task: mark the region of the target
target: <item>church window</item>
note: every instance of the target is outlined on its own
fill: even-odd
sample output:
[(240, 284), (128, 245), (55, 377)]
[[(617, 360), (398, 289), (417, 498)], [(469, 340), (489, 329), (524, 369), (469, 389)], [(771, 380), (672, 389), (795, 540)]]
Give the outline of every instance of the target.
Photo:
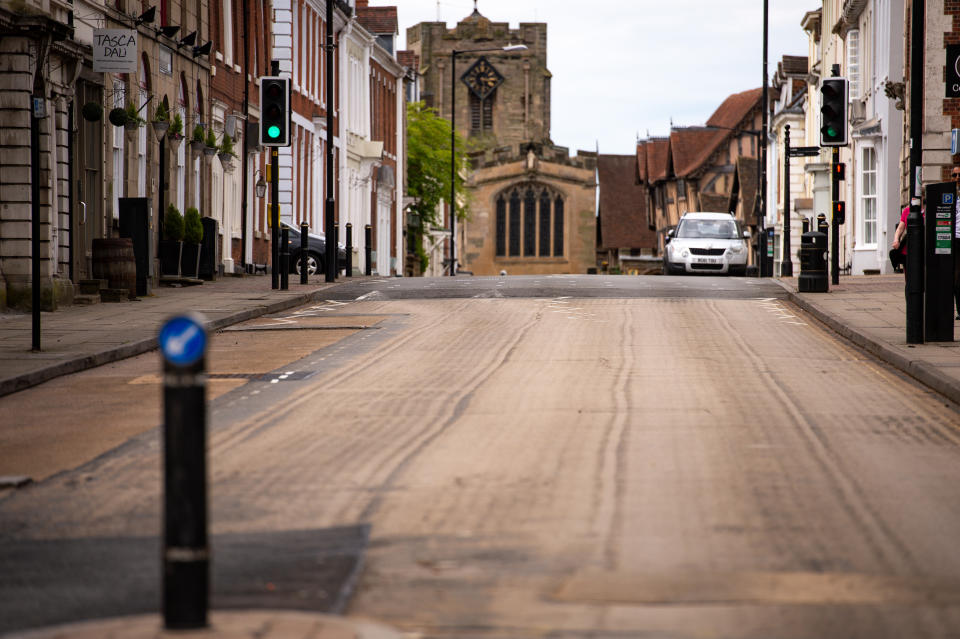
[(509, 253), (511, 257), (520, 255), (520, 239), (521, 223), (520, 219), (521, 211), (521, 203), (519, 190), (514, 189), (510, 197), (509, 226)]
[(524, 202), (524, 256), (536, 256), (536, 197), (532, 188), (527, 188), (525, 193)]
[(539, 256), (546, 257), (550, 255), (551, 211), (551, 199), (547, 190), (543, 189), (540, 196), (540, 201), (539, 212), (540, 216), (539, 221)]
[(554, 215), (554, 256), (562, 256), (564, 244), (564, 200), (558, 195), (555, 200)]
[(507, 212), (506, 201), (502, 193), (497, 200), (496, 213), (496, 256), (501, 257), (506, 256), (506, 235), (507, 227), (506, 222)]
[(496, 257), (550, 258), (563, 256), (564, 246), (564, 198), (548, 187), (529, 183), (509, 188), (497, 196), (495, 223)]

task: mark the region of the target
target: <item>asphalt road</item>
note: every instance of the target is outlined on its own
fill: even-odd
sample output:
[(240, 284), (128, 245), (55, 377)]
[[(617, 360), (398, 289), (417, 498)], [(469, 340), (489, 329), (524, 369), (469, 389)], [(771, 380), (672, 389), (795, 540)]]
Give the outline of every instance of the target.
[[(342, 284), (323, 303), (238, 326), (213, 338), (210, 417), (211, 525), (216, 536), (256, 536), (369, 525), (369, 550), (348, 614), (376, 619), (423, 638), (690, 638), (955, 637), (960, 635), (960, 555), (955, 551), (960, 522), (960, 410), (845, 344), (783, 301), (778, 286), (744, 278), (462, 277), (430, 280), (378, 280)], [(30, 465), (33, 450), (64, 448), (45, 455), (41, 482), (0, 498), (0, 542), (5, 548), (43, 547), (30, 571), (0, 553), (0, 571), (54, 608), (57, 547), (76, 549), (76, 539), (141, 538), (160, 531), (158, 408), (139, 407), (160, 394), (155, 355), (119, 363), (113, 371), (92, 371), (0, 399), (3, 415), (44, 415), (42, 434), (19, 422), (0, 430), (0, 463)], [(98, 397), (108, 395), (122, 428), (114, 437)], [(50, 396), (86, 388), (87, 400), (59, 406)], [(0, 621), (16, 626), (0, 599)], [(118, 570), (118, 588), (136, 564)]]

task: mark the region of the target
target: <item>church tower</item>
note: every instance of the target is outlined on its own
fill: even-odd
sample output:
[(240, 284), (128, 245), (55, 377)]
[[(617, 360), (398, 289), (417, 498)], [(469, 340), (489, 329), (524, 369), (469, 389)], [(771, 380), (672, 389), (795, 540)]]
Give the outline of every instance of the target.
[[(407, 29), (407, 47), (420, 56), (424, 102), (447, 120), (451, 117), (451, 81), (455, 79), (456, 117), (457, 129), (475, 151), (528, 142), (550, 143), (550, 73), (547, 67), (547, 25), (543, 23), (522, 23), (512, 30), (507, 22), (494, 22), (483, 16), (475, 6), (473, 13), (450, 30), (443, 22), (424, 22)], [(456, 57), (456, 77), (452, 79), (451, 54), (455, 49), (459, 52)], [(503, 47), (524, 44), (527, 50), (506, 52)]]
[[(572, 157), (567, 148), (552, 144), (550, 129), (551, 74), (547, 67), (547, 25), (543, 23), (521, 23), (513, 30), (507, 22), (492, 22), (475, 8), (472, 14), (450, 29), (443, 22), (424, 22), (407, 29), (407, 46), (420, 56), (423, 99), (448, 121), (454, 111), (457, 131), (467, 140), (469, 170), (465, 187), (469, 193), (455, 225), (445, 218), (443, 228), (431, 229), (435, 251), (429, 263), (449, 265), (452, 252), (459, 272), (466, 271), (477, 275), (586, 273), (596, 268), (596, 152), (579, 151)], [(517, 45), (525, 45), (525, 50), (504, 51)], [(455, 242), (449, 242), (451, 228), (455, 228)], [(453, 51), (457, 51), (455, 68), (451, 68)]]

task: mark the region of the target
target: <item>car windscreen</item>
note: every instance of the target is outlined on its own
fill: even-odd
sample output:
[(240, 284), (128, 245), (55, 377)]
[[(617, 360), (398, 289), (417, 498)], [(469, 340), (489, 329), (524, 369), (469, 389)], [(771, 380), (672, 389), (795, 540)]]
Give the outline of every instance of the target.
[(681, 220), (676, 236), (679, 238), (694, 239), (698, 238), (705, 239), (739, 239), (740, 235), (735, 221), (718, 219), (717, 220), (691, 219)]

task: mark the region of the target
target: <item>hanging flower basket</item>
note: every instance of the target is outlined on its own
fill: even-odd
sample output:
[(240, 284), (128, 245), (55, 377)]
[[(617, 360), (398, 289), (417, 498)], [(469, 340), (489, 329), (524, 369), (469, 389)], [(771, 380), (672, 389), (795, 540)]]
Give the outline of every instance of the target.
[(234, 157), (233, 154), (221, 152), (217, 154), (224, 170), (224, 171), (228, 173), (232, 172), (235, 167)]
[(165, 135), (170, 128), (170, 124), (169, 120), (154, 120), (151, 124), (155, 135), (158, 141)]
[(209, 157), (214, 155), (218, 153), (218, 148), (215, 146), (211, 147), (204, 144), (203, 149), (204, 154)]
[(190, 143), (191, 150), (198, 153), (207, 147), (201, 139), (200, 141), (196, 140), (192, 140)]

